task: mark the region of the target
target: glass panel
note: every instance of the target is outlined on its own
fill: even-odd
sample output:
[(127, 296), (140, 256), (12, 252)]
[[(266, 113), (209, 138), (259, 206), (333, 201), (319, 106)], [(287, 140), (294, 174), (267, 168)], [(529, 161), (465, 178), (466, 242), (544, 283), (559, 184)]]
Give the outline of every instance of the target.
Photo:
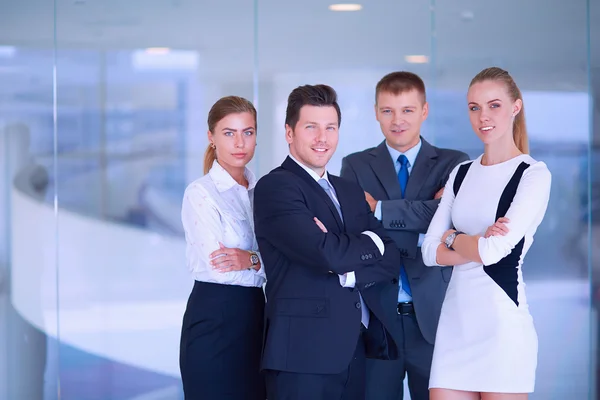
[(127, 2), (101, 1), (57, 1), (58, 129), (60, 292), (60, 324), (61, 342), (60, 365), (62, 399), (123, 399), (143, 398), (182, 399), (178, 357), (182, 317), (193, 280), (185, 265), (185, 245), (180, 219), (182, 195), (187, 184), (202, 175), (202, 162), (206, 144), (206, 119), (209, 108), (221, 96), (235, 94), (253, 99), (254, 7), (252, 1)]
[(0, 106), (0, 399), (53, 399), (58, 397), (57, 286), (56, 216), (54, 206), (54, 153), (55, 133), (53, 119), (54, 68), (53, 49), (54, 26), (52, 1), (32, 4), (21, 2), (1, 2), (0, 7)]
[(523, 93), (532, 156), (546, 163), (552, 174), (552, 192), (545, 218), (535, 235), (535, 240), (524, 262), (523, 273), (527, 288), (527, 296), (539, 339), (539, 349), (536, 387), (531, 399), (587, 398), (591, 390), (588, 367), (590, 363), (589, 282), (587, 258), (589, 247), (586, 218), (588, 203), (586, 196), (589, 186), (587, 170), (590, 128), (590, 91), (587, 72), (587, 11), (585, 2), (565, 3), (557, 1), (503, 2), (500, 8), (497, 4), (471, 2), (462, 6), (438, 1), (434, 7), (435, 24), (433, 36), (437, 53), (435, 58), (437, 103), (431, 106), (436, 112), (436, 141), (441, 145), (460, 148), (475, 158), (484, 150), (470, 128), (465, 100), (466, 90), (471, 78), (484, 67), (497, 66), (509, 70)]

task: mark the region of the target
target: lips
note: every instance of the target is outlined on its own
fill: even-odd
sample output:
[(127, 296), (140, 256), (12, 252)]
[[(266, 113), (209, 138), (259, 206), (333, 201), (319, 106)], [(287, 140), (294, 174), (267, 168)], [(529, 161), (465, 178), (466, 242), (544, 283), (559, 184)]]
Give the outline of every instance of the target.
[(323, 154), (327, 153), (330, 150), (327, 148), (312, 148), (312, 150), (318, 153)]
[(485, 133), (483, 134), (487, 134), (489, 133), (495, 129), (495, 126), (484, 126), (479, 128), (480, 132)]
[(232, 156), (236, 158), (241, 159), (245, 158), (247, 155), (247, 153), (233, 153)]

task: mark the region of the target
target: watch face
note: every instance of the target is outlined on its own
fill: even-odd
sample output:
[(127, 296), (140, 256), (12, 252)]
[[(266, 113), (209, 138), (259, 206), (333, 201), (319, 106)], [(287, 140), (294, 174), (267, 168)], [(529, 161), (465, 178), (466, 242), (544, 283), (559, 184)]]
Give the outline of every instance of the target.
[(450, 234), (449, 234), (446, 239), (445, 242), (446, 247), (450, 248), (453, 243), (454, 239), (456, 235), (456, 233), (454, 232)]
[(252, 265), (255, 265), (259, 263), (259, 259), (257, 255), (256, 254), (252, 254), (251, 257), (251, 261)]

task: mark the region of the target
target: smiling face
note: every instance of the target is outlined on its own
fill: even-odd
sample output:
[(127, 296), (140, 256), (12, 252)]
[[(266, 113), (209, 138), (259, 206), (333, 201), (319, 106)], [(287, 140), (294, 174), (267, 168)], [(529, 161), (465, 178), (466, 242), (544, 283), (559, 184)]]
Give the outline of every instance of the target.
[(292, 127), (286, 123), (286, 140), (289, 145), (291, 155), (297, 160), (314, 171), (320, 176), (323, 176), (327, 164), (333, 155), (337, 147), (339, 136), (339, 122), (337, 110), (332, 106), (322, 106), (304, 105), (300, 110), (298, 122)]
[(216, 148), (217, 159), (220, 165), (230, 173), (234, 170), (243, 169), (253, 157), (256, 145), (256, 126), (254, 116), (247, 111), (242, 113), (233, 113), (226, 116), (217, 122), (213, 131), (209, 131), (208, 135), (210, 142), (214, 144)]
[(487, 145), (498, 142), (504, 142), (513, 141), (513, 129), (514, 117), (522, 110), (522, 100), (518, 99), (512, 100), (504, 83), (500, 81), (490, 80), (483, 80), (472, 85), (469, 89), (467, 96), (470, 122), (473, 130), (484, 144)]
[(424, 95), (415, 89), (395, 94), (386, 91), (380, 92), (377, 96), (377, 102), (375, 106), (376, 116), (378, 122), (389, 146), (403, 153), (418, 144), (420, 137), (420, 130), (422, 123), (426, 120), (428, 113), (428, 105), (424, 100)]

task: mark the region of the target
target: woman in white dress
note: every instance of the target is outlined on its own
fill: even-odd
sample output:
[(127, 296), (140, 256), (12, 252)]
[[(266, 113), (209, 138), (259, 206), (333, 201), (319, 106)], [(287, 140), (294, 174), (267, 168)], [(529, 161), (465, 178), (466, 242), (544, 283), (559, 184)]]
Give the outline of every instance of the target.
[(525, 400), (534, 389), (537, 360), (537, 335), (528, 307), (521, 269), (524, 257), (532, 244), (534, 235), (545, 214), (550, 193), (551, 175), (545, 164), (529, 156), (522, 96), (512, 77), (504, 70), (494, 67), (481, 71), (471, 82), (468, 93), (468, 107), (472, 128), (484, 145), (484, 153), (474, 160), (462, 163), (450, 175), (440, 204), (432, 220), (422, 247), (425, 265), (455, 266), (442, 308), (435, 344), (430, 381), (430, 399), (435, 400)]
[(254, 232), (252, 204), (256, 178), (246, 166), (253, 157), (256, 145), (256, 109), (247, 99), (229, 95), (217, 101), (210, 110), (208, 117), (208, 138), (210, 143), (205, 156), (205, 175), (191, 183), (185, 191), (182, 207), (182, 221), (185, 232), (187, 265), (195, 281), (183, 319), (180, 348), (180, 366), (185, 399), (224, 400), (265, 400), (266, 394), (264, 378), (260, 372), (265, 298), (262, 287), (266, 279)]

